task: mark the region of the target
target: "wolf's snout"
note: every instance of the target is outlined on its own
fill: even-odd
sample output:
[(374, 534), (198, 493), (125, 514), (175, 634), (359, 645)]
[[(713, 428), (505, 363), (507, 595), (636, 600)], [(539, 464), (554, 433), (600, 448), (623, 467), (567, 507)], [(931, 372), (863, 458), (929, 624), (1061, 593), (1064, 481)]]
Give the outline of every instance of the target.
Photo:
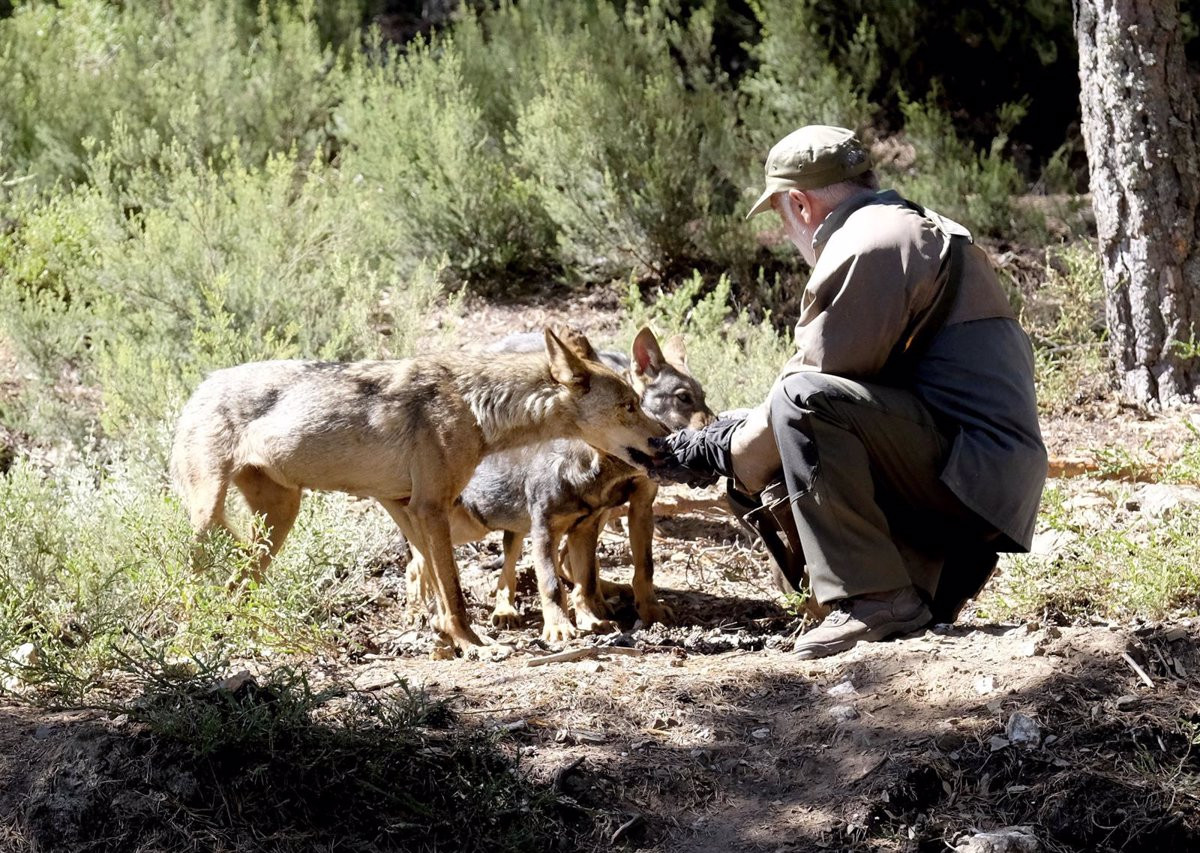
[(667, 455), (663, 449), (656, 448), (652, 454), (648, 454), (632, 447), (625, 447), (627, 455), (632, 462), (648, 471), (655, 468), (663, 463), (667, 459)]

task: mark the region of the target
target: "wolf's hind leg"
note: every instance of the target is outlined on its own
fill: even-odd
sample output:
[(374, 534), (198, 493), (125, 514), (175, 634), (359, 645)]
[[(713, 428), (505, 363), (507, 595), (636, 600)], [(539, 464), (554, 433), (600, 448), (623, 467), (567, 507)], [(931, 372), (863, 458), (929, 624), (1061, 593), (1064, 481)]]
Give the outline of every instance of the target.
[(234, 482), (246, 501), (250, 511), (263, 517), (265, 526), (264, 537), (253, 544), (262, 552), (257, 564), (250, 570), (250, 577), (257, 583), (261, 583), (265, 570), (279, 550), (294, 524), (299, 512), (301, 497), (301, 489), (283, 486), (273, 481), (260, 468), (248, 467), (236, 472)]

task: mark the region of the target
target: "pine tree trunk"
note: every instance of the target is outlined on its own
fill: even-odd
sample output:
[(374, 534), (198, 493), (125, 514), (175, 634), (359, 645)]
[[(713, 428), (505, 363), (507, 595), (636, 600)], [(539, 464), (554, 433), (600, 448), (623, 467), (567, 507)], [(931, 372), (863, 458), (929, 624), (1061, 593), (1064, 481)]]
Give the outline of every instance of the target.
[(1180, 30), (1179, 0), (1075, 0), (1075, 28), (1079, 49), (1083, 131), (1103, 263), (1110, 355), (1122, 393), (1138, 404), (1152, 408), (1196, 400), (1200, 391), (1200, 255), (1196, 217), (1200, 208), (1200, 115), (1193, 81), (1189, 77)]

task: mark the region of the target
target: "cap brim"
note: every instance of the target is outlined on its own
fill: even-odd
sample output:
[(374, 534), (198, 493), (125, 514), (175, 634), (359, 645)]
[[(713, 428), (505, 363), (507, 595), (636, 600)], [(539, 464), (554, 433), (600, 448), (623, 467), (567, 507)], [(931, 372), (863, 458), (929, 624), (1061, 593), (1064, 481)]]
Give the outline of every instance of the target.
[(768, 187), (760, 196), (746, 216), (746, 220), (771, 208), (771, 197), (780, 190)]

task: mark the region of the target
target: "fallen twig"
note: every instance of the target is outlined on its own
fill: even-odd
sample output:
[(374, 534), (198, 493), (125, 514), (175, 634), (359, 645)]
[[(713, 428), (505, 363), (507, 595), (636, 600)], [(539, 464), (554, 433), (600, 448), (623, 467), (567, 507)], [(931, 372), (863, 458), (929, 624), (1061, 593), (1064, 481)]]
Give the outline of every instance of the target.
[(1156, 686), (1151, 678), (1139, 664), (1126, 652), (1122, 652), (1121, 656), (1125, 661), (1148, 687), (1152, 689)]

